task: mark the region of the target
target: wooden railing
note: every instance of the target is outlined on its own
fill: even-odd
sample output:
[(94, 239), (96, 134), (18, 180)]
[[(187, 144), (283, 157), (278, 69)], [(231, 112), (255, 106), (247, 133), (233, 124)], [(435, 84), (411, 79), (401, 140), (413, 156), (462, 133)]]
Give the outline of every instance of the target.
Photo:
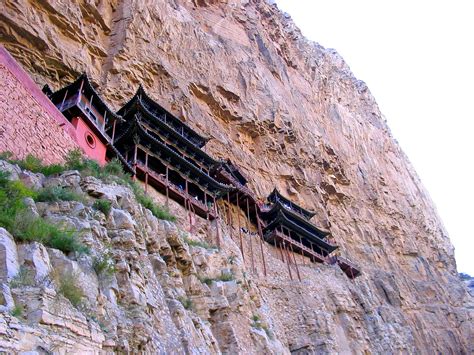
[(318, 253), (312, 249), (297, 241), (293, 239), (281, 232), (277, 230), (273, 230), (269, 235), (270, 237), (273, 233), (273, 235), (289, 243), (312, 256), (316, 258), (323, 263), (327, 261), (326, 257)]
[[(137, 160), (137, 166), (142, 172), (146, 173), (153, 178), (160, 181), (163, 185), (168, 187), (171, 190), (182, 197), (184, 199), (186, 199), (191, 202), (191, 204), (197, 207), (211, 216), (215, 216), (213, 209), (206, 205), (202, 202), (182, 189), (165, 178), (163, 175), (159, 174), (152, 170), (147, 168), (143, 162)], [(129, 163), (133, 165), (133, 162)]]

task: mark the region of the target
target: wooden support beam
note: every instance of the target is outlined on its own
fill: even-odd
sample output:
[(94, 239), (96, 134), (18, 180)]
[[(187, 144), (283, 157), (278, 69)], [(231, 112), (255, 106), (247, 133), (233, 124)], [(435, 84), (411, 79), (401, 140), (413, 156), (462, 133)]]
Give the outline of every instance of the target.
[(112, 131), (111, 143), (114, 144), (115, 135), (116, 127), (116, 121), (118, 120), (114, 119)]
[(145, 176), (145, 194), (149, 193), (148, 192), (148, 173), (149, 175), (148, 168), (148, 153), (145, 153), (145, 169), (146, 167)]
[(250, 198), (246, 197), (246, 201), (247, 217), (246, 223), (247, 227), (247, 231), (249, 236), (250, 247), (251, 259), (252, 272), (254, 273), (256, 272), (254, 258), (253, 248), (252, 237), (250, 231), (250, 220), (249, 203), (249, 199)]
[(233, 240), (232, 235), (232, 227), (231, 212), (230, 195), (230, 194), (231, 193), (227, 192), (227, 222), (230, 228), (229, 228), (231, 240), (232, 238)]
[(192, 223), (191, 206), (191, 202), (189, 199), (188, 185), (188, 181), (189, 180), (185, 179), (185, 198), (184, 196), (185, 202), (185, 207), (187, 202), (189, 208), (188, 213), (189, 221), (190, 225), (189, 230), (190, 234), (192, 231)]
[(284, 251), (286, 255), (286, 261), (288, 270), (290, 277), (291, 280), (293, 280), (290, 264), (290, 260), (288, 250), (287, 250), (285, 241), (283, 241), (283, 245)]
[(266, 276), (267, 275), (266, 264), (263, 247), (263, 234), (261, 226), (260, 217), (259, 219), (257, 208), (255, 208), (255, 212), (256, 216), (258, 233), (259, 233), (260, 247), (263, 264), (264, 276)]
[[(281, 244), (280, 242), (280, 248), (279, 248), (281, 256), (283, 262), (285, 262), (284, 255), (282, 251)], [(281, 226), (280, 227), (281, 232), (283, 235), (283, 230)]]
[[(302, 260), (302, 264), (305, 265), (305, 258), (303, 249), (299, 250), (301, 251)], [(299, 235), (300, 244), (303, 245), (304, 245), (302, 241), (301, 235), (300, 237)]]
[(134, 146), (134, 158), (133, 165), (134, 171), (133, 180), (136, 180), (136, 171), (137, 161), (138, 147), (136, 143)]
[(169, 169), (167, 165), (166, 167), (166, 206), (168, 210), (169, 208)]
[(300, 282), (301, 282), (301, 278), (298, 265), (296, 261), (295, 254), (293, 250), (293, 248), (292, 243), (289, 243), (289, 245), (293, 258), (294, 263), (296, 268), (297, 275)]
[(216, 218), (215, 219), (216, 227), (216, 231), (217, 245), (220, 250), (221, 245), (220, 244), (220, 239), (219, 226), (218, 219), (219, 221), (219, 216), (217, 208), (216, 199), (215, 194), (213, 197), (213, 201), (215, 213)]
[[(245, 261), (245, 256), (243, 248), (243, 242), (241, 229), (240, 220), (240, 212), (238, 208), (237, 211), (237, 218), (239, 235), (240, 243), (240, 248), (242, 255), (243, 260)], [(237, 191), (237, 197), (236, 195), (237, 206), (239, 206), (239, 194)]]
[(67, 89), (63, 98), (61, 105), (59, 109), (59, 110), (61, 113), (64, 105), (64, 103), (65, 101), (68, 93), (68, 89)]

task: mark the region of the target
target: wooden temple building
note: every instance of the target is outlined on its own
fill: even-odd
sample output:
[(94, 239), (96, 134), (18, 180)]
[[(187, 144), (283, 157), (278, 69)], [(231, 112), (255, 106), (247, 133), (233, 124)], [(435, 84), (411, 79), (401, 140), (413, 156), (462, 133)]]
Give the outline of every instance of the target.
[[(295, 268), (299, 279), (301, 279), (295, 254), (303, 255), (303, 259), (316, 263), (338, 264), (350, 279), (360, 275), (360, 270), (347, 259), (331, 255), (338, 247), (331, 242), (328, 232), (317, 227), (309, 221), (315, 214), (286, 198), (275, 189), (267, 198), (267, 203), (259, 202), (255, 194), (247, 185), (247, 178), (230, 159), (223, 161), (215, 160), (202, 149), (208, 140), (165, 109), (150, 97), (141, 85), (132, 98), (114, 113), (100, 97), (86, 75), (81, 75), (75, 82), (53, 93), (46, 85), (43, 91), (74, 126), (79, 144), (87, 155), (102, 164), (116, 157), (134, 177), (144, 182), (146, 194), (150, 186), (165, 196), (167, 208), (171, 199), (183, 206), (189, 215), (191, 231), (193, 226), (192, 214), (211, 221), (219, 218), (218, 200), (224, 201), (223, 206), (227, 205), (226, 221), (230, 228), (230, 237), (233, 238), (231, 204), (244, 211), (245, 219), (241, 224), (240, 213), (235, 214), (241, 252), (244, 258), (243, 233), (258, 236), (264, 272), (266, 276), (266, 263), (263, 248), (264, 241), (273, 245), (279, 249), (282, 260), (287, 263), (289, 274), (292, 279), (291, 264)], [(254, 247), (251, 236), (249, 239), (251, 264), (254, 272)], [(217, 242), (219, 246), (219, 229), (216, 222)], [(251, 224), (257, 232), (250, 234)]]
[[(76, 133), (77, 142), (88, 156), (94, 159), (103, 165), (110, 157), (117, 156), (117, 152), (112, 146), (116, 125), (121, 122), (121, 117), (115, 113), (101, 98), (94, 88), (87, 75), (83, 74), (77, 80), (55, 92), (52, 91), (47, 85), (43, 88), (43, 92), (48, 96), (53, 103), (74, 126)], [(123, 163), (123, 157), (119, 156)]]
[(135, 95), (116, 113), (123, 117), (123, 123), (118, 126), (116, 139), (113, 143), (115, 147), (132, 167), (136, 177), (145, 182), (145, 191), (149, 185), (166, 195), (167, 199), (171, 198), (185, 207), (188, 211), (210, 220), (217, 218), (216, 199), (220, 198), (233, 188), (217, 181), (209, 174), (219, 163), (201, 149), (208, 141), (149, 97), (140, 85)]

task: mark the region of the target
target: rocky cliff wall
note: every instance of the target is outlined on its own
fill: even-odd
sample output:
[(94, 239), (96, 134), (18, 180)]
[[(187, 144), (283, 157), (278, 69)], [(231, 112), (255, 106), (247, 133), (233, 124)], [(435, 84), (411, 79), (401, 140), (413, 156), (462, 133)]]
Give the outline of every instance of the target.
[[(97, 82), (104, 97), (116, 107), (129, 98), (141, 82), (153, 97), (200, 132), (212, 137), (206, 149), (217, 157), (231, 157), (246, 173), (258, 197), (262, 198), (276, 186), (291, 198), (316, 211), (315, 222), (331, 231), (343, 253), (363, 267), (363, 275), (352, 282), (329, 267), (314, 266), (303, 271), (305, 282), (289, 281), (275, 257), (268, 277), (250, 276), (261, 297), (258, 304), (277, 340), (286, 351), (299, 352), (431, 352), (453, 353), (472, 352), (472, 308), (471, 299), (457, 276), (453, 249), (433, 204), (403, 152), (391, 135), (386, 123), (366, 85), (353, 76), (348, 66), (337, 53), (305, 40), (292, 22), (274, 6), (261, 1), (181, 1), (131, 0), (119, 1), (74, 2), (18, 0), (3, 2), (5, 10), (0, 15), (1, 42), (30, 72), (39, 84), (47, 83), (56, 88), (72, 80), (84, 70)], [(262, 352), (256, 343), (247, 343), (247, 330), (236, 327), (241, 321), (233, 309), (222, 313), (211, 312), (210, 322), (215, 332), (232, 329), (211, 351)]]

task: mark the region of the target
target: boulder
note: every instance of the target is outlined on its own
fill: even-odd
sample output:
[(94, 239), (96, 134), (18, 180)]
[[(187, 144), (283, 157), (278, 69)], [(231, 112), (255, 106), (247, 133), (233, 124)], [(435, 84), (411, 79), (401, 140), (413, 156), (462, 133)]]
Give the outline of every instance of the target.
[(18, 247), (18, 255), (20, 263), (25, 266), (32, 269), (34, 273), (34, 277), (36, 282), (41, 282), (48, 276), (52, 269), (50, 261), (49, 255), (45, 247), (41, 244), (37, 242), (27, 244), (23, 244)]
[(10, 281), (14, 277), (15, 277), (19, 270), (18, 255), (16, 245), (13, 238), (9, 232), (3, 228), (0, 228), (0, 282), (6, 282)]

